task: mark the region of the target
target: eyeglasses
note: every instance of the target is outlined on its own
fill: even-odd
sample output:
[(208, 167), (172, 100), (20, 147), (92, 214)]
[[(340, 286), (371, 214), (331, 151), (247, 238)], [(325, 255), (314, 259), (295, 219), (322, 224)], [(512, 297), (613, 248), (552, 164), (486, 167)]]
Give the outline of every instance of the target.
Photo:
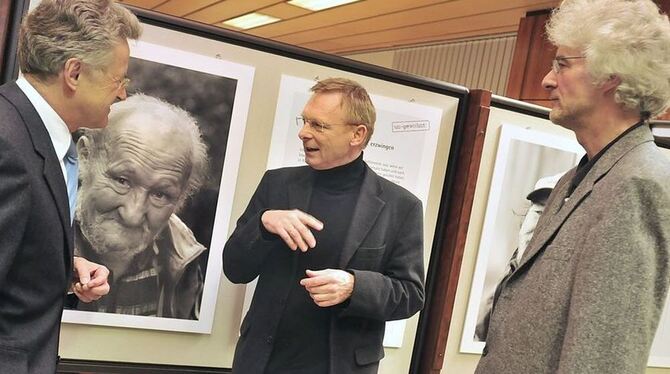
[[(92, 66), (87, 63), (83, 64), (91, 66), (93, 70), (103, 74), (107, 80), (111, 78), (110, 85), (114, 86), (117, 91), (122, 89), (126, 89), (130, 83), (131, 79), (125, 76), (118, 78), (114, 76), (107, 72), (103, 69)], [(105, 86), (108, 87), (110, 86)]]
[(131, 79), (127, 77), (123, 77), (121, 78), (113, 78), (112, 83), (114, 83), (116, 86), (117, 90), (119, 90), (127, 88), (131, 80)]
[(562, 68), (566, 67), (565, 61), (567, 60), (574, 59), (581, 59), (586, 58), (583, 56), (558, 56), (560, 57), (555, 57), (552, 61), (552, 69), (557, 75), (562, 69)]
[[(296, 125), (301, 128), (306, 125), (311, 129), (317, 132), (323, 132), (328, 129), (332, 128), (334, 125), (327, 124), (316, 120), (306, 118), (301, 116), (296, 116)], [(347, 125), (346, 123), (342, 125)]]

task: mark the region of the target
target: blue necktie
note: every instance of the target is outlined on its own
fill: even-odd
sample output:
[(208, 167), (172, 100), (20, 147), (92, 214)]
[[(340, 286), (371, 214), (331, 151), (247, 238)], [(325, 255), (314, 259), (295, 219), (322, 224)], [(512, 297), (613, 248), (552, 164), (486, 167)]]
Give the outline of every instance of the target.
[(63, 159), (67, 175), (67, 188), (70, 213), (70, 220), (72, 224), (74, 216), (78, 184), (78, 162), (76, 148), (74, 141), (71, 140), (70, 145)]

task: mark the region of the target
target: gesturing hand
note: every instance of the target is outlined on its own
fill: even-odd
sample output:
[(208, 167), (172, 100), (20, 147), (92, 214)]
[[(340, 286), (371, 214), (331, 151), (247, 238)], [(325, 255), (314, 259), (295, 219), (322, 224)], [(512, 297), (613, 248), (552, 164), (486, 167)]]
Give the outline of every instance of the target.
[(81, 257), (74, 257), (73, 265), (75, 276), (77, 280), (73, 282), (72, 289), (80, 300), (86, 303), (97, 300), (108, 293), (110, 289), (108, 281), (109, 270), (105, 266), (91, 262)]
[(353, 275), (343, 270), (327, 269), (318, 271), (306, 270), (307, 278), (303, 278), (299, 283), (305, 287), (316, 304), (321, 307), (328, 307), (342, 303), (350, 297), (353, 291), (355, 279)]
[(261, 221), (266, 230), (281, 237), (288, 247), (294, 250), (299, 249), (305, 253), (307, 250), (316, 246), (316, 241), (310, 229), (310, 228), (319, 231), (323, 228), (323, 223), (312, 216), (299, 210), (295, 209), (293, 210), (268, 210), (262, 214)]

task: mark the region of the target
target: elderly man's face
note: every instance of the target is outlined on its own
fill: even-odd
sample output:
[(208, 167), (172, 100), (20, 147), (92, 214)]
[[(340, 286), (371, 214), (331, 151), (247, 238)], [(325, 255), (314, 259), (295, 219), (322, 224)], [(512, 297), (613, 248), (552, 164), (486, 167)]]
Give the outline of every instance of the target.
[(83, 170), (79, 214), (82, 232), (97, 253), (116, 251), (131, 256), (146, 249), (165, 226), (170, 216), (175, 210), (183, 194), (190, 169), (190, 139), (175, 130), (159, 126), (149, 115), (133, 114), (126, 118), (124, 123), (109, 127), (106, 148), (108, 158), (92, 155), (88, 170)]

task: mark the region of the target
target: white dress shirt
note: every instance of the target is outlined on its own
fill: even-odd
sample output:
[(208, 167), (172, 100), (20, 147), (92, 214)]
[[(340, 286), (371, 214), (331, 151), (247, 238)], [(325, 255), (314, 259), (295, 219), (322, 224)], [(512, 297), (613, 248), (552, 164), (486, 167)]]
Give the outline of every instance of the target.
[(61, 167), (65, 183), (67, 186), (67, 174), (63, 160), (72, 140), (72, 137), (67, 126), (63, 120), (34, 87), (22, 76), (16, 82), (18, 86), (24, 93), (35, 108), (37, 112), (44, 124), (49, 135)]

